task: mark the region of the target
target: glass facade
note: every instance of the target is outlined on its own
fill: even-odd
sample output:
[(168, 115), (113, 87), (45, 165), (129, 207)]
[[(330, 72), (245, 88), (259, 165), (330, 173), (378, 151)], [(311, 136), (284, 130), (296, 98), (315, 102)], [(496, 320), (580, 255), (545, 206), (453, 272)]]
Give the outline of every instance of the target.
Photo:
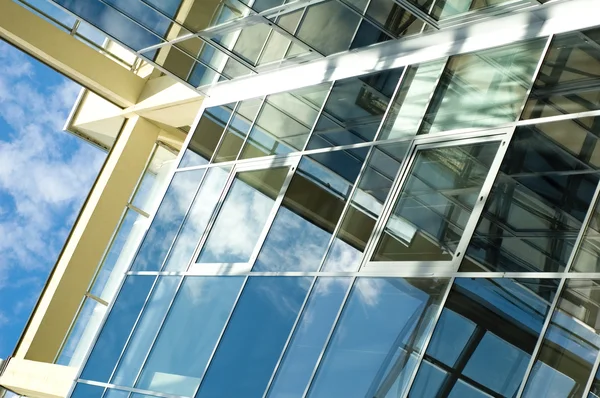
[[(538, 37), (472, 52), (457, 48), (407, 66), (363, 59), (361, 50), (383, 48), (380, 42), (420, 37), (498, 15), (543, 7), (542, 2), (525, 0), (471, 1), (456, 0), (223, 1), (214, 4), (176, 1), (56, 0), (62, 7), (83, 17), (193, 87), (229, 87), (239, 95), (238, 99), (207, 97), (163, 197), (137, 249), (74, 386), (71, 397), (184, 397), (305, 398), (356, 397), (396, 398), (449, 397), (595, 397), (600, 390), (600, 324), (598, 320), (600, 176), (600, 111), (598, 95), (600, 35), (597, 28)], [(291, 68), (345, 51), (366, 65), (361, 73), (327, 75), (314, 84), (288, 90), (248, 92), (253, 76), (224, 84), (220, 81)]]

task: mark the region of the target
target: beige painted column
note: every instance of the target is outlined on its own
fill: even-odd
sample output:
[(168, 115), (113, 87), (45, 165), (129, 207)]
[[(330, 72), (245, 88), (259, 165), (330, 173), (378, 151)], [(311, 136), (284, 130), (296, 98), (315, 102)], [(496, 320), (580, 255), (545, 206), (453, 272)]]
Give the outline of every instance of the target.
[(127, 107), (135, 104), (145, 84), (145, 80), (62, 30), (11, 0), (0, 0), (0, 37), (43, 62), (80, 84), (88, 88), (121, 107)]
[(134, 116), (127, 120), (102, 169), (71, 232), (13, 355), (17, 358), (49, 363), (53, 362), (97, 267), (141, 174), (160, 131), (157, 126), (138, 116)]

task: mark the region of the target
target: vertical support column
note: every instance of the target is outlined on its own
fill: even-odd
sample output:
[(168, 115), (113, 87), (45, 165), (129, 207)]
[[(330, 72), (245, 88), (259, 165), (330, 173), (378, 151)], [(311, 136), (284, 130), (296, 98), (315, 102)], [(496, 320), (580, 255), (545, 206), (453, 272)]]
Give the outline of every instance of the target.
[(110, 153), (79, 215), (28, 323), (14, 353), (14, 357), (41, 362), (52, 363), (76, 313), (81, 299), (85, 293), (106, 248), (116, 227), (149, 157), (161, 129), (141, 117), (136, 116), (127, 120)]

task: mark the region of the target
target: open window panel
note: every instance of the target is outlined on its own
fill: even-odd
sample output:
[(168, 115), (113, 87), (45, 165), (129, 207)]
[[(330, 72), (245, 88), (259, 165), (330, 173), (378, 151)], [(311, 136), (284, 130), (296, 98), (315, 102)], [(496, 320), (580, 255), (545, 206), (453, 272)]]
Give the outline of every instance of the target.
[(204, 234), (200, 240), (195, 259), (188, 271), (193, 274), (212, 275), (245, 273), (250, 271), (277, 211), (299, 161), (300, 157), (293, 156), (282, 159), (270, 159), (236, 165), (231, 174), (211, 220)]
[(399, 179), (385, 205), (384, 213), (374, 231), (362, 271), (389, 272), (411, 275), (454, 272), (457, 268), (467, 245), (500, 163), (503, 152), (498, 149), (505, 146), (508, 131), (503, 130), (484, 137), (458, 140), (417, 143), (410, 157), (399, 174)]

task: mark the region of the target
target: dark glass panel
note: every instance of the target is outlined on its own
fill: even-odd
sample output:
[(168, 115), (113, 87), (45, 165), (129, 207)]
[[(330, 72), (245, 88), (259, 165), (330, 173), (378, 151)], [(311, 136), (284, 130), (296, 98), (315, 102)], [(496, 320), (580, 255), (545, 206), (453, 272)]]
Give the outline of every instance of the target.
[(570, 271), (581, 272), (600, 272), (600, 202), (597, 202), (585, 232), (581, 243)]
[(450, 261), (459, 242), (499, 146), (499, 141), (429, 149), (418, 152), (409, 175), (401, 191), (373, 257), (373, 261)]
[(89, 0), (85, 1), (77, 0), (54, 0), (54, 2), (62, 6), (73, 13), (121, 42), (136, 51), (161, 43), (163, 40), (134, 22), (120, 12), (108, 5), (98, 0)]
[(253, 171), (241, 172), (237, 174), (200, 254), (195, 263), (245, 263), (249, 261), (255, 247), (266, 223), (289, 170), (289, 166)]
[(195, 130), (182, 159), (178, 167), (180, 168), (204, 165), (210, 160), (218, 144), (220, 138), (230, 118), (234, 103), (227, 106), (213, 107), (205, 110)]
[(196, 397), (209, 398), (233, 397), (258, 398), (263, 396), (265, 389), (307, 293), (311, 280), (303, 277), (250, 277), (241, 296)]
[(414, 358), (422, 351), (423, 339), (433, 327), (433, 316), (447, 286), (447, 279), (359, 278), (353, 288), (318, 370), (308, 395), (309, 398), (351, 397), (384, 397), (389, 391), (393, 391), (394, 396), (401, 396), (414, 369), (415, 363)]
[(600, 29), (580, 31), (556, 36), (552, 41), (523, 112), (522, 119), (529, 119), (566, 114), (576, 113), (600, 109)]
[(319, 357), (337, 314), (339, 311), (346, 293), (351, 284), (352, 278), (330, 278), (324, 277), (317, 280), (296, 328), (268, 394), (268, 398), (289, 398), (302, 396)]
[(552, 279), (541, 280), (531, 279), (520, 280), (504, 279), (477, 279), (457, 278), (449, 295), (409, 395), (413, 398), (479, 396), (514, 397), (519, 388), (545, 320), (559, 281)]
[(263, 156), (287, 154), (295, 150), (302, 150), (304, 146), (328, 91), (330, 83), (327, 83), (268, 96), (259, 114), (242, 151), (240, 158), (245, 159)]
[(396, 143), (378, 146), (374, 148), (363, 175), (358, 183), (358, 187), (353, 196), (347, 213), (345, 214), (339, 230), (333, 242), (323, 267), (323, 271), (355, 271), (360, 262), (362, 255), (375, 224), (379, 217), (383, 206), (409, 147), (409, 143)]
[(198, 386), (216, 344), (231, 311), (243, 282), (244, 278), (240, 277), (186, 277), (180, 289), (143, 369), (136, 387), (142, 389), (183, 396), (192, 396)]
[(353, 144), (373, 141), (403, 69), (394, 69), (389, 71), (341, 80), (335, 82), (312, 136), (306, 149), (312, 149)]
[[(587, 141), (586, 135), (580, 136), (577, 126), (580, 121), (562, 121), (517, 128), (504, 159), (462, 264), (459, 271), (557, 272), (564, 269), (587, 211), (599, 178), (595, 171), (597, 161), (593, 155), (596, 139)], [(593, 146), (581, 145), (585, 142), (590, 142)]]
[(131, 332), (155, 279), (155, 276), (128, 276), (124, 283), (89, 357), (81, 375), (82, 379), (104, 382), (108, 382), (111, 374)]
[(155, 271), (160, 270), (163, 263), (173, 242), (177, 238), (177, 234), (204, 174), (206, 170), (202, 169), (200, 170), (184, 171), (175, 174), (140, 248), (131, 268), (137, 271)]
[(599, 352), (600, 342), (600, 281), (588, 279), (584, 280), (568, 279), (562, 292), (541, 346), (524, 391), (523, 397), (532, 398), (552, 396), (561, 397), (581, 397), (591, 373), (593, 364)]
[(392, 0), (371, 0), (367, 9), (366, 15), (372, 18), (388, 31), (397, 37), (410, 35), (420, 33), (424, 25), (422, 21), (417, 18), (404, 8)]
[(104, 391), (104, 387), (80, 383), (78, 383), (70, 396), (72, 398), (101, 398)]
[(225, 132), (221, 143), (215, 155), (214, 162), (223, 162), (237, 159), (238, 154), (254, 120), (256, 117), (262, 103), (262, 99), (252, 99), (240, 102)]

